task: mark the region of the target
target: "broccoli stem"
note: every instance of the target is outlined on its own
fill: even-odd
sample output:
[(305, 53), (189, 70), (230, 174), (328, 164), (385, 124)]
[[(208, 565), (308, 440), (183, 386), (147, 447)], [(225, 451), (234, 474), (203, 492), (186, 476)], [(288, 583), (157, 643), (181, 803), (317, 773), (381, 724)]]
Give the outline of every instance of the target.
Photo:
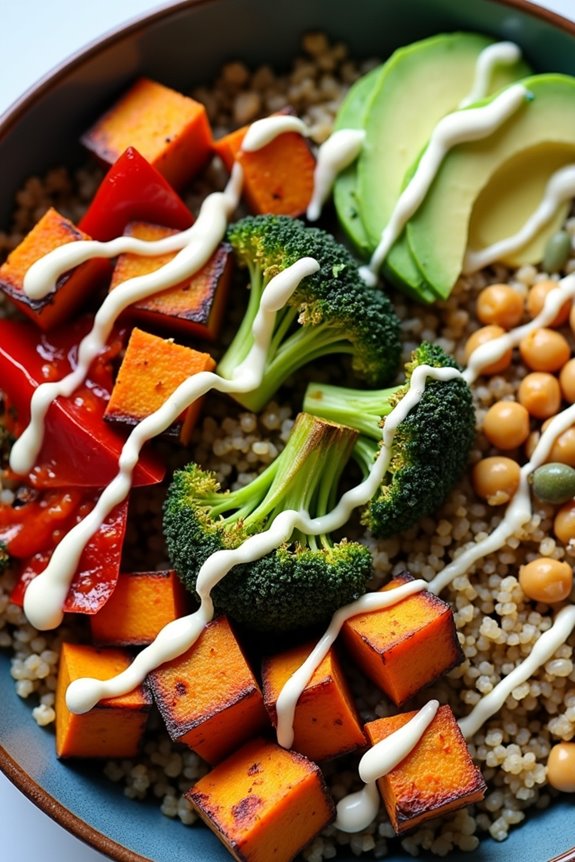
[(389, 414), (393, 408), (393, 397), (404, 387), (400, 386), (379, 390), (358, 391), (354, 389), (319, 383), (310, 383), (304, 397), (303, 410), (326, 419), (356, 428), (361, 434), (378, 441), (382, 438), (381, 419)]
[(265, 286), (263, 278), (257, 267), (249, 266), (250, 281), (248, 305), (241, 323), (235, 334), (233, 339), (219, 363), (216, 372), (226, 379), (231, 379), (236, 368), (245, 360), (253, 344), (252, 329), (255, 318), (260, 307), (263, 291)]
[[(285, 448), (275, 460), (254, 480), (247, 486), (225, 494), (216, 494), (208, 503), (212, 517), (224, 516), (221, 525), (226, 526), (242, 520), (244, 529), (249, 533), (253, 529), (262, 530), (262, 524), (271, 522), (279, 513), (288, 509), (309, 513), (311, 517), (322, 515), (328, 511), (335, 496), (342, 470), (349, 459), (358, 434), (354, 429), (335, 424), (302, 412), (297, 418)], [(303, 546), (316, 547), (316, 541), (323, 547), (331, 547), (333, 543), (327, 536), (311, 537), (298, 535), (298, 540)]]

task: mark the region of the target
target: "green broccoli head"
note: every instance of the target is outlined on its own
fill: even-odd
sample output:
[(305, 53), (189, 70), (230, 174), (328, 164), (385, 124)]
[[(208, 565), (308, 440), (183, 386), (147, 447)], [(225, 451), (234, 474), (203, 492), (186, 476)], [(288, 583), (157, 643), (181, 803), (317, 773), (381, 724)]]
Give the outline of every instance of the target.
[[(475, 415), (471, 391), (463, 379), (458, 377), (448, 381), (428, 379), (423, 395), (418, 404), (398, 426), (393, 441), (388, 471), (377, 493), (363, 511), (362, 520), (375, 536), (387, 537), (407, 529), (439, 507), (464, 471), (475, 435)], [(406, 382), (401, 386), (379, 391), (360, 391), (312, 383), (308, 387), (304, 401), (304, 410), (355, 427), (360, 433), (353, 454), (366, 476), (378, 454), (385, 418), (408, 391), (410, 376), (418, 365), (458, 368), (457, 363), (437, 345), (423, 343), (414, 352), (406, 368)]]
[[(351, 454), (357, 435), (356, 431), (300, 413), (284, 450), (250, 485), (231, 491), (221, 491), (213, 474), (193, 463), (175, 473), (164, 506), (164, 533), (171, 562), (187, 589), (194, 593), (199, 569), (215, 551), (237, 547), (250, 536), (266, 530), (280, 512), (287, 510), (305, 511), (313, 518), (326, 514), (335, 505), (340, 475)], [(213, 589), (212, 596), (216, 609), (225, 612), (234, 620), (258, 631), (287, 632), (325, 623), (339, 607), (357, 599), (365, 592), (372, 572), (372, 556), (364, 545), (344, 540), (336, 544), (328, 534), (308, 536), (296, 531), (287, 543), (252, 563), (235, 566)]]
[(287, 216), (262, 215), (247, 217), (230, 226), (228, 236), (238, 263), (248, 269), (250, 277), (250, 298), (242, 323), (218, 366), (218, 373), (229, 378), (248, 354), (253, 344), (252, 327), (265, 287), (274, 276), (305, 256), (318, 260), (320, 270), (302, 281), (283, 310), (278, 313), (261, 386), (254, 392), (233, 396), (251, 410), (260, 410), (288, 377), (304, 365), (327, 355), (345, 354), (350, 356), (353, 370), (372, 386), (380, 386), (395, 375), (400, 356), (399, 321), (389, 300), (381, 291), (367, 287), (360, 279), (356, 263), (347, 250), (328, 233)]

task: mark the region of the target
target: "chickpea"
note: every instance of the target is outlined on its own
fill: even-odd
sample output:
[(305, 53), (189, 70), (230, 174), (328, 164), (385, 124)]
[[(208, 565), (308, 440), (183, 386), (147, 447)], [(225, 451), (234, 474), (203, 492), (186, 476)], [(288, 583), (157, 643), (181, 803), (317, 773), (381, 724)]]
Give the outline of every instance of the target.
[(522, 339), (519, 345), (520, 354), (526, 366), (534, 371), (551, 372), (558, 371), (570, 359), (571, 353), (569, 345), (566, 339), (563, 335), (548, 328), (539, 328), (532, 331)]
[(533, 417), (539, 419), (546, 419), (556, 414), (559, 410), (561, 403), (561, 390), (559, 382), (556, 377), (549, 373), (543, 372), (531, 372), (521, 381), (518, 391), (518, 401), (528, 412)]
[(528, 460), (530, 460), (540, 439), (541, 435), (540, 432), (535, 430), (530, 433), (526, 441), (524, 446), (525, 454)]
[(553, 531), (557, 539), (566, 545), (570, 542), (575, 539), (575, 501), (570, 501), (562, 506), (558, 511), (555, 517), (553, 527)]
[(569, 318), (569, 324), (571, 329), (575, 334), (575, 302), (574, 302), (571, 308)]
[(500, 505), (508, 503), (519, 487), (520, 475), (520, 469), (518, 463), (510, 458), (499, 456), (494, 456), (483, 459), (474, 465), (472, 472), (472, 484), (477, 495), (487, 501), (489, 505)]
[(492, 405), (485, 416), (483, 426), (483, 431), (486, 437), (491, 444), (502, 450), (514, 449), (524, 443), (529, 435), (530, 427), (529, 413), (523, 405), (512, 401), (501, 401)]
[(560, 372), (559, 379), (563, 397), (568, 403), (575, 403), (575, 359), (570, 359), (563, 367)]
[(562, 742), (552, 747), (549, 754), (547, 764), (547, 775), (548, 783), (554, 788), (563, 792), (571, 793), (575, 792), (575, 743)]
[(552, 558), (540, 557), (520, 567), (519, 576), (520, 586), (527, 597), (537, 602), (552, 603), (563, 601), (570, 595), (573, 584), (573, 570), (569, 564)]
[[(550, 279), (546, 279), (535, 284), (529, 291), (526, 303), (528, 313), (531, 318), (535, 318), (542, 310), (547, 296), (550, 292), (558, 287), (558, 282)], [(567, 322), (571, 308), (572, 300), (567, 300), (561, 307), (555, 318), (547, 325), (551, 327), (556, 327), (561, 326)]]
[[(466, 363), (468, 363), (471, 356), (479, 347), (505, 334), (505, 330), (500, 325), (489, 325), (476, 330), (469, 338), (466, 343), (464, 354)], [(500, 373), (510, 366), (512, 359), (512, 349), (510, 348), (503, 353), (500, 357), (480, 370), (482, 374), (491, 375)]]
[(552, 446), (547, 461), (560, 463), (575, 467), (575, 426), (572, 426), (558, 436)]
[(483, 289), (477, 298), (476, 313), (479, 320), (485, 324), (496, 324), (507, 330), (516, 326), (522, 321), (524, 302), (520, 294), (508, 284), (493, 284)]

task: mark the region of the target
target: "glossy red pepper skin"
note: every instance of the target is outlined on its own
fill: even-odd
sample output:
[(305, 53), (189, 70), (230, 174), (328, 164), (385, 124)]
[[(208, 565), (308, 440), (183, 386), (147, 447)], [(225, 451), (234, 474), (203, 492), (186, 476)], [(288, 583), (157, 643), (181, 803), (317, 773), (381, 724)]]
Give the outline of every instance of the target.
[(106, 241), (121, 235), (129, 221), (146, 221), (180, 230), (190, 227), (194, 221), (193, 215), (175, 191), (156, 169), (133, 147), (129, 147), (110, 168), (99, 187), (87, 211), (77, 226), (96, 240)]
[[(113, 509), (102, 526), (89, 541), (84, 550), (64, 604), (63, 611), (72, 613), (94, 614), (103, 606), (113, 593), (119, 576), (123, 541), (126, 527), (128, 504), (126, 500)], [(22, 606), (27, 584), (45, 569), (53, 553), (53, 548), (35, 554), (22, 562), (19, 579), (14, 588), (10, 597), (12, 602)], [(68, 529), (84, 517), (95, 504), (98, 496), (92, 496), (84, 501), (68, 524)]]
[[(70, 398), (59, 398), (50, 406), (46, 418), (44, 441), (37, 464), (26, 480), (27, 484), (40, 488), (103, 487), (117, 475), (119, 457), (125, 438), (102, 419), (113, 383), (109, 352), (94, 362), (88, 379)], [(9, 407), (17, 413), (16, 437), (30, 419), (30, 400), (35, 389), (42, 382), (59, 379), (75, 366), (78, 343), (87, 329), (84, 321), (50, 334), (42, 334), (33, 326), (24, 322), (0, 319), (0, 388), (5, 393)], [(133, 473), (133, 486), (155, 484), (163, 479), (166, 469), (151, 454), (144, 452)]]
[(0, 505), (0, 542), (12, 558), (25, 558), (52, 548), (57, 544), (83, 500), (84, 492), (79, 489), (57, 489), (39, 493), (31, 491), (29, 501), (21, 500), (15, 505)]

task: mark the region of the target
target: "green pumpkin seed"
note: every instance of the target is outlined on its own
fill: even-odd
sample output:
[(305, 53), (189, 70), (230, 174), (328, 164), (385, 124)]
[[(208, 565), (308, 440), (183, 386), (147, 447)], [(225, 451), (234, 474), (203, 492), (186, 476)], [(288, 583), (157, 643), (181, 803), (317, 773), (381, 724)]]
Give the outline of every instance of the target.
[(547, 273), (555, 273), (561, 271), (569, 258), (571, 250), (571, 236), (565, 231), (558, 231), (549, 238), (545, 247), (542, 264), (543, 270)]
[(553, 462), (541, 466), (534, 471), (531, 476), (531, 481), (534, 493), (541, 501), (553, 504), (562, 504), (575, 497), (575, 469), (566, 464)]

